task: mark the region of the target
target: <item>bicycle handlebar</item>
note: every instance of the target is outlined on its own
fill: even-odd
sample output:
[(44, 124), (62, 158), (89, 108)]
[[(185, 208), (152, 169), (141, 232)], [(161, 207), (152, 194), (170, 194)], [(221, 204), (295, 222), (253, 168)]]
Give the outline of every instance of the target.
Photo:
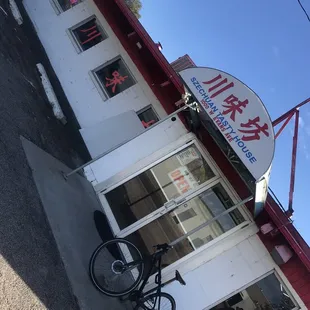
[(155, 246), (154, 247), (158, 250), (162, 250), (162, 251), (166, 252), (173, 247), (171, 246), (166, 243), (163, 244), (159, 244)]

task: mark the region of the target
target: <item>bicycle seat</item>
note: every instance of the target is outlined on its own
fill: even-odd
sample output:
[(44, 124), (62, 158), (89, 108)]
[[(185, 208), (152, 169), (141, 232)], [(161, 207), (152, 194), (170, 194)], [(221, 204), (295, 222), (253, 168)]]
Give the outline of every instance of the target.
[(175, 278), (180, 284), (185, 286), (186, 284), (186, 283), (182, 277), (181, 277), (180, 273), (176, 270), (175, 274)]

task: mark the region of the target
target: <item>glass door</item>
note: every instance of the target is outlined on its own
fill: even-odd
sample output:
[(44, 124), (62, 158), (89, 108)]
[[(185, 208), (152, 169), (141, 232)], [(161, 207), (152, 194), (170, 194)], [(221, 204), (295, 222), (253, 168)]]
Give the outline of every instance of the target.
[[(230, 197), (227, 186), (210, 161), (194, 141), (141, 171), (130, 179), (104, 194), (119, 228), (118, 237), (124, 237), (131, 241), (145, 254), (153, 254), (153, 246), (162, 243), (170, 243), (194, 229), (218, 216), (236, 204)], [(245, 216), (241, 208), (224, 214), (208, 225), (185, 239), (177, 245), (163, 257), (163, 263), (166, 267), (232, 230), (245, 221)]]
[(235, 309), (258, 310), (293, 310), (298, 309), (295, 302), (290, 293), (281, 282), (275, 274), (271, 274), (253, 284), (247, 288), (234, 295), (212, 308), (209, 310), (226, 309)]
[(121, 235), (126, 235), (144, 223), (162, 215), (168, 211), (181, 201), (184, 201), (189, 194), (203, 186), (212, 182), (218, 178), (215, 171), (194, 142), (191, 144), (182, 148), (167, 156), (151, 167), (149, 167), (121, 185), (109, 191), (105, 196), (108, 203), (121, 232)]
[[(147, 255), (153, 253), (153, 246), (157, 244), (169, 243), (184, 235), (194, 229), (231, 208), (234, 204), (221, 182), (219, 182), (207, 189), (201, 189), (189, 200), (181, 204), (174, 209), (155, 219), (140, 228), (126, 237), (130, 241), (137, 245), (141, 252)], [(245, 221), (244, 217), (238, 209), (234, 209), (233, 211), (220, 217), (207, 226), (199, 230), (179, 243), (163, 257), (163, 263), (164, 267), (169, 265), (184, 257), (229, 231)]]

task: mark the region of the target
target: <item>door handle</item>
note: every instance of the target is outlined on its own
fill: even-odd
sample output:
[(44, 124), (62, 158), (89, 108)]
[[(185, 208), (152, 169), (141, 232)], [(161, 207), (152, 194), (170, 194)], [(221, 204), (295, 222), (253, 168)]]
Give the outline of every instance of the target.
[(176, 202), (177, 205), (179, 205), (186, 201), (186, 198), (184, 198)]
[(166, 210), (170, 210), (171, 208), (176, 207), (176, 202), (173, 200), (171, 200), (167, 202), (164, 204), (164, 206)]

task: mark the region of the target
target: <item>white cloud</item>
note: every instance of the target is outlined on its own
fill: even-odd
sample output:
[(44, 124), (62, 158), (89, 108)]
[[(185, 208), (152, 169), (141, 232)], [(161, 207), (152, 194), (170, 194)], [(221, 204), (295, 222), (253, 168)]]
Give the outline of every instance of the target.
[(304, 135), (305, 134), (301, 134), (299, 138), (299, 143), (298, 143), (301, 147), (305, 157), (306, 157), (307, 161), (308, 160), (310, 159), (310, 154), (309, 149), (307, 144), (307, 140)]
[(272, 51), (275, 57), (279, 57), (279, 48), (276, 46), (272, 46)]
[(293, 137), (294, 135), (294, 131), (292, 127), (290, 127), (289, 130), (291, 136)]
[(305, 125), (305, 123), (302, 117), (300, 115), (299, 118), (299, 127), (303, 129)]
[(308, 149), (306, 145), (303, 146), (304, 152), (304, 154), (307, 160), (309, 160), (310, 158), (310, 154)]

